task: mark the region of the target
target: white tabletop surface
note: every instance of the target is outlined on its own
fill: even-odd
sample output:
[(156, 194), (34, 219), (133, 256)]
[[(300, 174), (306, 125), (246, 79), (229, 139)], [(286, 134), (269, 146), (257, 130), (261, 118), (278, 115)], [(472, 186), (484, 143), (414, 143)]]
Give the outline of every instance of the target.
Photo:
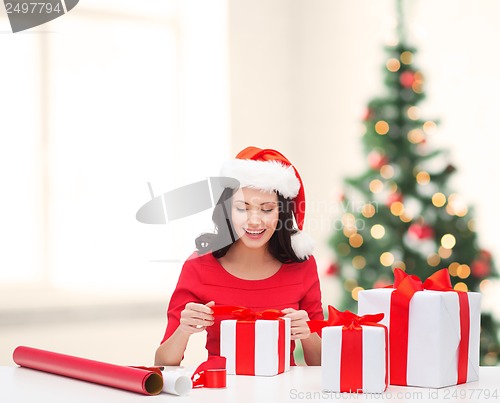
[(236, 402), (240, 403), (253, 402), (263, 403), (272, 402), (313, 402), (338, 400), (345, 401), (379, 401), (406, 402), (410, 401), (429, 402), (500, 402), (500, 367), (480, 367), (480, 381), (441, 389), (413, 388), (408, 387), (390, 386), (384, 394), (378, 395), (363, 394), (355, 395), (321, 392), (321, 367), (293, 367), (289, 372), (272, 377), (237, 376), (231, 375), (227, 377), (227, 387), (223, 389), (210, 389), (204, 388), (194, 389), (187, 395), (177, 396), (164, 393), (154, 396), (148, 396), (42, 372), (30, 369), (17, 367), (0, 366), (0, 403), (35, 403), (48, 402), (52, 403), (143, 402), (172, 402), (187, 403), (196, 402), (211, 403)]

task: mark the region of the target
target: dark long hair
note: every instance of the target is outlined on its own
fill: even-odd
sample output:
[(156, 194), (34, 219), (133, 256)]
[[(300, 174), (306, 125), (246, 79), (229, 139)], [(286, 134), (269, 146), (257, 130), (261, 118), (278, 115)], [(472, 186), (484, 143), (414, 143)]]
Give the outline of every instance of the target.
[[(229, 188), (225, 188), (221, 195), (213, 212), (212, 219), (215, 225), (215, 233), (203, 233), (195, 239), (196, 248), (201, 255), (210, 252), (217, 258), (225, 256), (227, 252), (236, 241), (237, 237), (236, 232), (233, 227), (231, 218), (232, 204), (231, 198), (234, 193), (234, 189)], [(292, 247), (291, 240), (291, 236), (297, 232), (293, 224), (293, 213), (294, 202), (284, 197), (277, 191), (279, 211), (279, 221), (276, 229), (269, 241), (268, 245), (269, 251), (272, 256), (282, 263), (301, 262), (308, 259), (300, 259), (295, 253)]]

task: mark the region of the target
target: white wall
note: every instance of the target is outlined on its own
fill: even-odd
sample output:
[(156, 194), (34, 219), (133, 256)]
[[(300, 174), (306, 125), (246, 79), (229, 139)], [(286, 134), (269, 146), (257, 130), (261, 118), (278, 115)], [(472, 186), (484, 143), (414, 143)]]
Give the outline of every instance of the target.
[(235, 153), (249, 145), (267, 147), (277, 143), (282, 144), (282, 153), (293, 152), (294, 147), (288, 139), (295, 129), (293, 115), (294, 106), (296, 103), (296, 69), (294, 64), (297, 59), (295, 43), (291, 40), (295, 26), (294, 11), (288, 0), (258, 1), (229, 0), (229, 18), (230, 94), (232, 149)]
[[(387, 0), (358, 0), (344, 1), (320, 0), (229, 0), (230, 65), (232, 149), (234, 153), (249, 144), (280, 149), (297, 166), (304, 180), (309, 207), (306, 223), (317, 242), (316, 256), (321, 270), (326, 268), (332, 256), (326, 243), (329, 236), (332, 214), (345, 177), (366, 170), (360, 137), (360, 122), (368, 100), (383, 93), (382, 68), (385, 58), (383, 47), (394, 32), (395, 2)], [(459, 170), (450, 186), (476, 207), (477, 224), (481, 245), (492, 250), (496, 259), (500, 260), (500, 245), (496, 242), (498, 193), (494, 178), (500, 167), (496, 121), (500, 83), (497, 52), (500, 29), (495, 23), (500, 15), (500, 2), (493, 1), (442, 0), (438, 2), (420, 0), (407, 3), (406, 10), (411, 42), (419, 49), (415, 61), (427, 78), (427, 100), (421, 104), (424, 116), (441, 120), (439, 131), (429, 142), (449, 149), (451, 161)]]

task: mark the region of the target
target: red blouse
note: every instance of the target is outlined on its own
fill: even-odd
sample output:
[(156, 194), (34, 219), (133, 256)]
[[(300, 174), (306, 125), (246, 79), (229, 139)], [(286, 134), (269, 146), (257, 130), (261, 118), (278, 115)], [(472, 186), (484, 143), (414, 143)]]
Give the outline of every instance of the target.
[[(265, 279), (257, 280), (249, 280), (238, 278), (226, 271), (214, 256), (210, 253), (200, 256), (195, 252), (184, 264), (176, 287), (170, 299), (167, 315), (168, 321), (166, 330), (162, 343), (172, 335), (179, 325), (180, 315), (188, 301), (205, 304), (213, 300), (218, 305), (231, 305), (244, 306), (255, 311), (291, 308), (298, 310), (305, 310), (311, 320), (324, 320), (321, 302), (321, 294), (316, 263), (313, 256), (304, 262), (283, 264), (275, 274)], [(209, 355), (219, 355), (220, 349), (220, 320), (226, 318), (217, 316), (214, 325), (207, 327), (207, 338), (206, 347)], [(292, 339), (291, 344), (291, 365), (295, 365), (293, 354), (295, 343)]]

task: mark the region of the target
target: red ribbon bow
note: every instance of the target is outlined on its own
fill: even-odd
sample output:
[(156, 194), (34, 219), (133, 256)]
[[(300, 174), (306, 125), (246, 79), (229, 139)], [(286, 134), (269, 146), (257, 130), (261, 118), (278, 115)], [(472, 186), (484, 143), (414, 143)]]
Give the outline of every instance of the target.
[(348, 310), (342, 312), (330, 305), (328, 307), (328, 320), (312, 320), (308, 321), (308, 325), (312, 333), (317, 332), (327, 326), (343, 326), (344, 328), (361, 329), (361, 325), (374, 325), (381, 321), (384, 317), (384, 313), (374, 314), (370, 314), (359, 316)]
[(425, 290), (457, 292), (459, 297), (460, 317), (460, 330), (461, 336), (459, 345), (458, 368), (457, 384), (467, 382), (468, 356), (470, 318), (468, 296), (466, 292), (453, 290), (449, 273), (447, 269), (442, 269), (434, 273), (423, 282), (415, 275), (409, 275), (397, 267), (394, 271), (394, 286), (388, 286), (396, 289), (391, 296), (390, 327), (390, 352), (391, 384), (407, 385), (407, 364), (409, 317), (409, 307), (411, 299), (416, 292)]
[(284, 315), (280, 310), (272, 309), (267, 309), (263, 311), (254, 312), (250, 309), (245, 307), (235, 306), (227, 306), (222, 305), (211, 307), (214, 315), (227, 315), (234, 319), (239, 320), (248, 320), (248, 321), (260, 319), (265, 320), (276, 320)]
[(413, 275), (409, 275), (401, 269), (397, 268), (394, 271), (394, 284), (385, 288), (395, 288), (404, 292), (413, 294), (417, 291), (421, 291), (425, 289), (437, 291), (453, 291), (453, 289), (449, 273), (447, 269), (442, 269), (434, 273), (430, 276), (422, 283), (419, 277)]

